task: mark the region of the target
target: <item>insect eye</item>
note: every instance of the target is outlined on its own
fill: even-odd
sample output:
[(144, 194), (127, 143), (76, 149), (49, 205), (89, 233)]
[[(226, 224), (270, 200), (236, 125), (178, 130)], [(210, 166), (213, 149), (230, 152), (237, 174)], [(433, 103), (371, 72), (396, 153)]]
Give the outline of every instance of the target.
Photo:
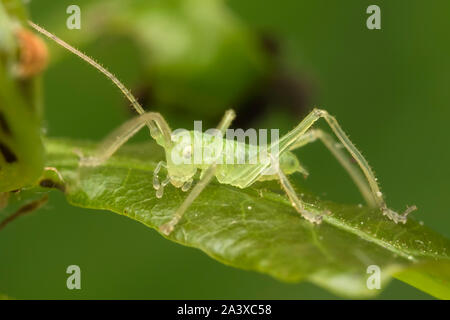
[(189, 159), (191, 157), (192, 153), (192, 147), (190, 145), (186, 146), (183, 150), (183, 156), (184, 158)]

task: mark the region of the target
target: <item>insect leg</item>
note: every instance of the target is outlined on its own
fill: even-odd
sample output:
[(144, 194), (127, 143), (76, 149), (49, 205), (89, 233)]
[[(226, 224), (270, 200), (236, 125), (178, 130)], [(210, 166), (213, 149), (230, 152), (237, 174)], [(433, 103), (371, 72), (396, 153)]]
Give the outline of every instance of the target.
[(165, 162), (164, 161), (160, 161), (155, 168), (154, 172), (153, 173), (153, 186), (155, 190), (156, 190), (160, 189), (161, 185), (160, 181), (159, 180), (159, 176), (158, 176), (160, 171), (162, 167), (167, 168), (167, 166)]
[(156, 197), (159, 198), (157, 199), (162, 198), (165, 186), (167, 186), (170, 182), (170, 178), (168, 175), (161, 183), (160, 187), (156, 192)]
[(340, 141), (357, 162), (365, 175), (372, 192), (373, 197), (375, 202), (382, 212), (385, 215), (396, 223), (401, 222), (406, 223), (408, 214), (417, 208), (414, 206), (410, 207), (405, 210), (404, 213), (400, 214), (388, 208), (381, 192), (376, 178), (366, 159), (362, 155), (350, 140), (338, 123), (335, 118), (326, 111), (316, 109), (317, 113), (326, 120), (328, 124)]
[(189, 179), (191, 180), (186, 181), (183, 185), (181, 189), (182, 189), (183, 192), (187, 192), (191, 187), (193, 183), (193, 179)]
[(86, 166), (97, 166), (103, 163), (111, 157), (115, 152), (144, 126), (151, 124), (150, 128), (152, 136), (161, 146), (165, 147), (171, 144), (171, 134), (170, 129), (160, 114), (158, 113), (149, 112), (129, 120), (115, 130), (105, 138), (96, 151), (94, 156), (86, 157), (82, 157), (79, 165)]
[(358, 188), (368, 205), (375, 208), (377, 205), (372, 195), (371, 190), (365, 178), (359, 169), (351, 160), (346, 153), (342, 151), (343, 146), (336, 141), (331, 135), (320, 129), (310, 129), (293, 144), (288, 150), (292, 150), (303, 147), (305, 145), (313, 142), (319, 139), (335, 157), (344, 168), (350, 176)]
[(226, 111), (220, 123), (218, 124), (217, 129), (219, 130), (224, 134), (225, 132), (229, 127), (236, 116), (234, 110), (230, 109)]
[(294, 145), (298, 138), (305, 134), (308, 129), (320, 118), (324, 118), (332, 130), (343, 145), (356, 161), (363, 172), (370, 187), (374, 203), (382, 212), (385, 215), (396, 223), (401, 222), (406, 224), (407, 216), (408, 214), (416, 209), (415, 205), (407, 209), (403, 214), (399, 214), (388, 208), (381, 192), (376, 178), (366, 159), (362, 155), (350, 140), (338, 123), (334, 117), (330, 115), (327, 111), (319, 109), (314, 109), (311, 113), (307, 115), (303, 121), (295, 128), (279, 140), (280, 141), (276, 143), (280, 153)]
[(288, 196), (293, 206), (304, 218), (312, 223), (320, 224), (322, 221), (322, 215), (318, 215), (306, 210), (301, 200), (297, 196), (295, 191), (293, 187), (286, 176), (279, 167), (272, 157), (272, 162), (276, 169), (281, 185)]
[(188, 208), (199, 195), (203, 190), (209, 183), (214, 176), (216, 167), (216, 165), (213, 165), (208, 168), (203, 176), (200, 180), (194, 187), (187, 197), (181, 205), (176, 211), (172, 219), (168, 222), (159, 227), (160, 231), (166, 235), (169, 235), (173, 230), (176, 225), (180, 220)]

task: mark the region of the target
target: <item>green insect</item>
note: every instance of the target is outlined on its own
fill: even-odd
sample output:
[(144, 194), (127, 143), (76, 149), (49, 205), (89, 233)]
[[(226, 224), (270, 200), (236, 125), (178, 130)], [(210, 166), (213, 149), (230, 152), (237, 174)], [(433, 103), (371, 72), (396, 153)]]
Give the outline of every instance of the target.
[[(99, 166), (107, 160), (138, 131), (146, 125), (149, 129), (151, 135), (159, 145), (165, 149), (166, 162), (161, 161), (154, 170), (153, 184), (158, 198), (162, 198), (164, 187), (170, 184), (185, 191), (190, 189), (197, 171), (201, 171), (199, 181), (193, 188), (170, 221), (160, 226), (160, 231), (167, 235), (171, 233), (189, 207), (214, 177), (221, 183), (245, 189), (257, 181), (272, 179), (279, 180), (294, 208), (307, 220), (313, 223), (320, 223), (323, 217), (307, 210), (303, 201), (299, 199), (293, 187), (286, 176), (296, 171), (305, 172), (292, 151), (316, 140), (321, 140), (347, 171), (359, 189), (369, 206), (378, 208), (381, 213), (396, 223), (406, 223), (408, 214), (417, 207), (408, 207), (404, 213), (400, 214), (388, 208), (373, 172), (365, 159), (344, 132), (334, 117), (324, 110), (314, 109), (292, 130), (278, 140), (271, 143), (268, 154), (261, 155), (262, 149), (253, 147), (244, 143), (226, 140), (218, 141), (217, 136), (190, 130), (187, 135), (190, 139), (184, 139), (187, 134), (173, 132), (161, 114), (152, 112), (146, 113), (128, 89), (111, 73), (87, 56), (44, 29), (30, 22), (30, 26), (80, 57), (106, 75), (125, 95), (140, 115), (128, 121), (113, 132), (102, 142), (94, 155), (81, 158), (80, 164), (86, 166)], [(250, 150), (256, 151), (257, 158), (265, 160), (238, 164), (221, 161), (229, 156), (227, 147), (231, 144), (237, 150), (251, 157)], [(211, 149), (217, 151), (206, 161), (198, 162), (194, 161), (197, 146), (195, 141), (201, 141), (200, 150)], [(222, 134), (229, 128), (235, 116), (234, 111), (228, 109), (216, 130)], [(340, 144), (324, 131), (312, 128), (315, 122), (323, 117), (339, 140)], [(162, 167), (167, 168), (167, 177), (161, 182), (158, 175)], [(344, 146), (358, 165), (361, 171), (353, 163), (340, 146)], [(265, 174), (270, 167), (272, 174)]]

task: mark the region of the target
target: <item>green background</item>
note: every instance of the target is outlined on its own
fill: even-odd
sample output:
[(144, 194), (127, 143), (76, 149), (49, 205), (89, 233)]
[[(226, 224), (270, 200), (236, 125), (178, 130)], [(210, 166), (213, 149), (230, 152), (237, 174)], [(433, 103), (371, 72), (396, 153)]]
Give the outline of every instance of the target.
[[(314, 1), (234, 0), (229, 2), (234, 12), (254, 29), (268, 31), (280, 39), (285, 64), (289, 69), (310, 75), (318, 86), (313, 102), (334, 114), (376, 171), (390, 206), (399, 209), (408, 204), (416, 204), (419, 208), (413, 217), (450, 238), (450, 213), (446, 202), (450, 188), (450, 155), (447, 124), (450, 118), (450, 58), (449, 23), (450, 1), (405, 0), (387, 1)], [(336, 298), (331, 294), (310, 284), (283, 284), (264, 275), (230, 268), (211, 259), (200, 251), (171, 243), (143, 225), (116, 214), (70, 207), (61, 194), (54, 192), (47, 207), (11, 224), (0, 233), (0, 291), (16, 298), (180, 299), (251, 298), (295, 299), (304, 298)], [(46, 129), (48, 136), (98, 140), (127, 118), (122, 96), (103, 76), (71, 54), (63, 53), (63, 58), (49, 68), (44, 76), (45, 84)], [(321, 144), (306, 147), (299, 155), (312, 174), (304, 183), (310, 189), (326, 198), (345, 203), (363, 202), (345, 173)], [(131, 87), (139, 82), (139, 67), (136, 49), (126, 39), (106, 38), (83, 49), (110, 69)], [(30, 3), (33, 20), (49, 29), (64, 26), (67, 6), (78, 3), (82, 9), (90, 1), (66, 1), (34, 0)], [(393, 281), (378, 297), (386, 299), (430, 298), (425, 294), (398, 281)], [(82, 274), (82, 289), (71, 291), (66, 288), (66, 267), (72, 264), (80, 265)], [(365, 24), (367, 7), (372, 4), (381, 6), (382, 30), (368, 30)], [(279, 120), (277, 109), (273, 111), (273, 127), (293, 125), (287, 120)], [(59, 50), (52, 44), (50, 50)], [(90, 32), (83, 29), (74, 32)]]

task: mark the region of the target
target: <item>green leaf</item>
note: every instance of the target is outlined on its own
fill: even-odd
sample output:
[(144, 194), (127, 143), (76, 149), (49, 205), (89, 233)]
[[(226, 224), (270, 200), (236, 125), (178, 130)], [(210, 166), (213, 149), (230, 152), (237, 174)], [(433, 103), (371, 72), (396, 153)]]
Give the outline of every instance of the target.
[[(276, 183), (259, 183), (247, 189), (240, 189), (214, 182), (209, 185), (189, 209), (168, 239), (187, 246), (198, 248), (216, 260), (233, 267), (261, 272), (286, 282), (310, 281), (339, 295), (353, 297), (368, 297), (377, 294), (380, 290), (369, 290), (366, 285), (368, 277), (367, 268), (371, 265), (377, 265), (381, 270), (381, 288), (385, 287), (392, 275), (439, 298), (450, 298), (449, 252), (450, 241), (417, 222), (411, 219), (404, 225), (397, 225), (383, 217), (379, 212), (362, 207), (338, 204), (319, 200), (299, 188), (298, 193), (303, 193), (309, 209), (319, 213), (329, 209), (333, 214), (326, 217), (321, 225), (313, 225), (301, 218), (291, 205)], [(73, 205), (82, 207), (107, 210), (127, 216), (157, 230), (159, 226), (168, 221), (186, 196), (181, 190), (168, 186), (162, 199), (157, 199), (152, 184), (152, 174), (157, 161), (164, 159), (162, 151), (153, 143), (125, 147), (105, 164), (96, 168), (79, 168), (75, 148), (88, 155), (93, 145), (51, 140), (46, 143), (49, 165), (57, 168), (65, 178), (67, 199)], [(301, 178), (294, 175), (291, 180)]]
[(429, 262), (420, 264), (412, 267), (395, 275), (396, 278), (428, 293), (440, 299), (450, 299), (449, 291), (450, 285), (450, 263), (447, 261), (442, 261), (436, 264), (433, 260)]

